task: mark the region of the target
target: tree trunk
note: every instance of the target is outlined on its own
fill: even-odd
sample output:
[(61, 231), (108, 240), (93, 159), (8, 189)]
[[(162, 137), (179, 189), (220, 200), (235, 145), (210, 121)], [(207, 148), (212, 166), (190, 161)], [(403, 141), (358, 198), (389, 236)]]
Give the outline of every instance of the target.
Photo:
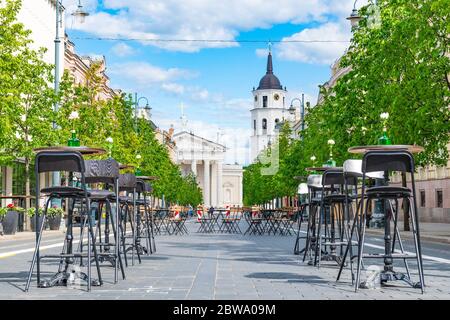
[[(409, 212), (410, 208), (409, 203), (410, 202), (405, 199), (403, 199), (402, 208), (403, 206), (403, 211), (404, 227), (404, 231), (410, 231), (410, 230), (409, 219), (410, 221)], [(404, 172), (402, 172), (402, 186), (406, 187), (407, 185), (406, 177), (406, 173)]]

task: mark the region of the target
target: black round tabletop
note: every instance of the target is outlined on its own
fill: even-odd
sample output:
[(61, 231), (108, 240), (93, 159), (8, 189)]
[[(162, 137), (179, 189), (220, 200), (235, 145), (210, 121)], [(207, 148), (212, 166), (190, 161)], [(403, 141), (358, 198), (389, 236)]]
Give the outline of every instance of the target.
[(136, 176), (137, 179), (146, 180), (150, 181), (159, 180), (159, 177), (155, 176)]
[(420, 146), (414, 145), (368, 145), (366, 146), (360, 146), (350, 147), (348, 150), (349, 153), (358, 154), (362, 154), (366, 153), (370, 151), (402, 151), (406, 150), (410, 152), (411, 153), (419, 153), (425, 150), (424, 149), (424, 148)]
[(341, 170), (344, 168), (340, 167), (309, 167), (305, 169), (306, 171), (311, 172), (315, 171), (320, 172), (324, 172), (328, 170)]
[(101, 155), (106, 153), (106, 150), (102, 148), (95, 148), (83, 146), (76, 147), (62, 146), (52, 146), (50, 147), (46, 147), (36, 148), (32, 150), (35, 152), (51, 152), (72, 151), (76, 151), (83, 155)]
[(119, 164), (119, 169), (123, 170), (124, 169), (134, 169), (135, 167), (134, 165), (126, 164)]

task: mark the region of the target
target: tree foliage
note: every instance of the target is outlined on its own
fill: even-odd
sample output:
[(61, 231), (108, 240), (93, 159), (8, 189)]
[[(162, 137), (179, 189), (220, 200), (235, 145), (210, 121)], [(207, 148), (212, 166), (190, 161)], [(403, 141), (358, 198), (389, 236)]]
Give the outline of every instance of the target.
[(415, 156), (417, 165), (443, 165), (447, 163), (450, 126), (449, 100), (450, 96), (450, 53), (449, 48), (450, 22), (450, 6), (448, 0), (379, 0), (378, 4), (380, 11), (381, 23), (375, 27), (371, 22), (369, 6), (362, 8), (360, 13), (363, 18), (354, 32), (350, 47), (339, 63), (341, 67), (351, 67), (351, 71), (346, 74), (337, 81), (336, 85), (330, 88), (320, 87), (324, 98), (321, 104), (307, 111), (306, 120), (306, 128), (302, 135), (303, 140), (296, 140), (290, 143), (285, 153), (280, 155), (280, 171), (269, 180), (279, 182), (270, 186), (278, 188), (261, 197), (260, 191), (269, 186), (259, 172), (260, 162), (246, 168), (244, 179), (244, 198), (247, 204), (263, 203), (272, 199), (279, 192), (289, 195), (294, 189), (296, 175), (306, 175), (305, 168), (312, 165), (311, 156), (316, 156), (318, 165), (324, 163), (329, 157), (328, 139), (336, 140), (332, 156), (340, 165), (347, 159), (356, 157), (348, 152), (348, 148), (353, 146), (377, 144), (379, 138), (382, 134), (383, 125), (379, 115), (384, 112), (389, 112), (388, 135), (394, 144), (416, 144), (424, 147), (425, 151)]
[[(143, 174), (158, 176), (160, 179), (154, 183), (155, 196), (164, 197), (170, 202), (195, 206), (201, 203), (202, 194), (193, 176), (182, 177), (179, 167), (171, 161), (167, 147), (159, 143), (149, 122), (140, 118), (135, 124), (132, 99), (124, 94), (117, 95), (110, 99), (102, 99), (99, 95), (103, 85), (99, 63), (92, 63), (86, 75), (86, 83), (76, 84), (68, 72), (64, 73), (58, 94), (50, 87), (53, 82), (52, 71), (54, 66), (43, 61), (44, 49), (35, 50), (31, 49), (30, 31), (26, 30), (16, 19), (21, 6), (21, 0), (0, 0), (0, 165), (10, 165), (19, 159), (25, 161), (27, 180), (26, 194), (30, 195), (30, 168), (34, 157), (33, 148), (56, 145), (67, 145), (71, 130), (75, 130), (83, 146), (110, 148), (107, 138), (113, 138), (111, 156), (121, 163), (130, 164), (140, 168)], [(76, 119), (70, 119), (69, 115), (76, 111), (80, 116)], [(57, 102), (60, 108), (54, 112), (54, 106)]]

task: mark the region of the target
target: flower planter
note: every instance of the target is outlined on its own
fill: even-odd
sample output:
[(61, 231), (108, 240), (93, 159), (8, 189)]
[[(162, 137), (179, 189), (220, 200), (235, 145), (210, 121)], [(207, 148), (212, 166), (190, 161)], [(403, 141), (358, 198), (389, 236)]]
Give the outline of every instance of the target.
[(58, 230), (60, 229), (61, 221), (61, 216), (56, 216), (54, 217), (48, 217), (48, 223), (51, 231), (52, 230)]
[[(36, 232), (36, 217), (31, 217), (30, 220), (31, 231), (34, 232)], [(39, 228), (41, 225), (44, 217), (42, 216), (43, 215), (39, 216)], [(46, 227), (47, 226), (44, 226), (44, 231)]]
[(7, 213), (2, 220), (3, 232), (6, 235), (13, 235), (16, 233), (18, 222), (19, 215), (17, 211), (8, 211)]

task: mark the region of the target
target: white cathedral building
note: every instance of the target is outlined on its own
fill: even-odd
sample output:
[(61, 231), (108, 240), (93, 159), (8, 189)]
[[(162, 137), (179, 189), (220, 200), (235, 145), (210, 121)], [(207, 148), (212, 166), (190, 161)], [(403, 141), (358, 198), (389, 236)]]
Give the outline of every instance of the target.
[(177, 133), (173, 136), (173, 141), (175, 142), (176, 162), (180, 167), (183, 175), (194, 174), (203, 194), (203, 204), (208, 207), (243, 206), (243, 168), (239, 164), (225, 164), (225, 155), (227, 148), (218, 141), (214, 142), (187, 131), (187, 119), (184, 114), (182, 108), (182, 117), (181, 115), (182, 128), (181, 132)]
[(259, 82), (258, 88), (253, 90), (254, 107), (250, 110), (251, 114), (252, 127), (251, 144), (251, 161), (254, 162), (262, 150), (266, 148), (269, 143), (273, 143), (277, 138), (277, 125), (285, 121), (295, 121), (296, 115), (292, 115), (286, 107), (287, 103), (287, 92), (286, 87), (283, 88), (279, 79), (273, 74), (273, 66), (271, 49), (269, 50), (266, 73)]

